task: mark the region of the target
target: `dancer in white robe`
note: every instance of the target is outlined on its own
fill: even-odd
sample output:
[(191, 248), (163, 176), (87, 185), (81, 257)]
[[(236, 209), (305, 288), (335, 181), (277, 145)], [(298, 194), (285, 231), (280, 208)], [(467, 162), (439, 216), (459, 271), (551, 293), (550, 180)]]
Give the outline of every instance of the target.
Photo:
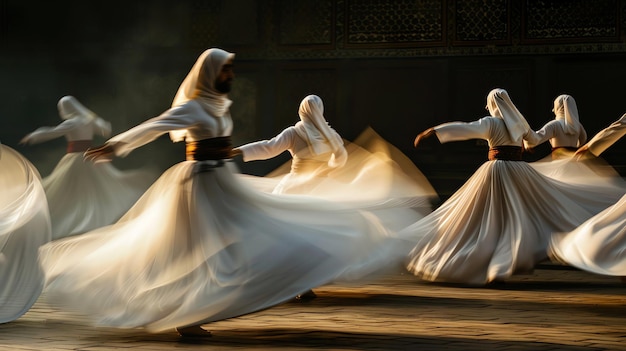
[(111, 125), (84, 106), (74, 96), (63, 96), (58, 103), (58, 111), (63, 122), (55, 127), (42, 127), (22, 138), (21, 144), (36, 144), (60, 137), (64, 137), (68, 140), (67, 153), (59, 162), (51, 174), (44, 178), (43, 184), (49, 204), (52, 227), (52, 240), (82, 233), (93, 229), (114, 223), (127, 211), (157, 177), (147, 171), (120, 171), (108, 162), (94, 163), (83, 160), (83, 153), (91, 146), (94, 136), (110, 136)]
[[(438, 199), (436, 192), (423, 174), (416, 168), (412, 162), (370, 129), (365, 132), (353, 143), (344, 143), (343, 138), (326, 122), (322, 99), (315, 95), (309, 95), (301, 101), (298, 113), (300, 118), (298, 123), (285, 129), (274, 138), (246, 144), (234, 149), (235, 153), (242, 154), (244, 162), (269, 159), (287, 151), (293, 156), (286, 174), (279, 171), (271, 172), (261, 188), (279, 194), (292, 194), (309, 195), (353, 205), (362, 208), (376, 209), (381, 217), (397, 214), (384, 220), (390, 225), (394, 224), (399, 228), (406, 226), (408, 222), (403, 224), (402, 219), (413, 221), (432, 211), (432, 203)], [(413, 209), (416, 214), (412, 216), (402, 215), (400, 207)], [(255, 177), (248, 176), (243, 178), (258, 183), (263, 181)]]
[(188, 159), (168, 169), (116, 224), (86, 234), (54, 242), (40, 250), (46, 272), (48, 298), (83, 312), (98, 324), (123, 328), (142, 327), (153, 333), (176, 327), (182, 335), (202, 334), (201, 324), (246, 314), (278, 304), (314, 287), (340, 279), (359, 279), (377, 270), (395, 256), (387, 248), (388, 232), (371, 216), (316, 198), (262, 193), (247, 186), (237, 177), (234, 163), (227, 161), (233, 155), (230, 137), (233, 125), (229, 110), (228, 92), (234, 75), (232, 69), (234, 54), (213, 47), (201, 55), (180, 87), (171, 108), (160, 115), (108, 140), (105, 145), (87, 152), (86, 157), (95, 159), (122, 156), (168, 132), (174, 141), (186, 141)]
[(579, 121), (579, 115), (576, 103), (572, 96), (563, 94), (554, 99), (554, 109), (555, 119), (549, 122), (537, 132), (532, 131), (526, 136), (525, 147), (530, 149), (549, 140), (552, 147), (552, 153), (539, 161), (529, 163), (534, 169), (545, 175), (564, 182), (593, 185), (605, 184), (608, 192), (615, 191), (614, 187), (626, 187), (626, 183), (619, 174), (610, 164), (599, 158), (588, 158), (582, 161), (571, 159), (575, 151), (587, 141), (587, 133)]
[[(287, 151), (291, 154), (292, 160), (286, 174), (276, 170), (269, 177), (241, 176), (244, 180), (251, 182), (256, 188), (277, 194), (294, 194), (314, 196), (348, 205), (352, 207), (367, 210), (374, 214), (387, 229), (398, 230), (416, 221), (432, 211), (432, 205), (438, 198), (434, 189), (423, 174), (403, 155), (387, 143), (370, 129), (361, 135), (359, 143), (367, 145), (372, 151), (353, 143), (344, 144), (342, 137), (329, 125), (324, 116), (324, 103), (318, 95), (308, 95), (301, 101), (298, 111), (300, 121), (293, 126), (288, 127), (272, 139), (252, 142), (233, 149), (234, 154), (241, 154), (245, 162), (269, 159)], [(295, 297), (299, 299), (307, 299), (316, 297), (312, 290)]]
[(0, 144), (0, 323), (6, 323), (18, 318), (28, 311), (38, 298), (44, 285), (44, 275), (38, 259), (38, 250), (40, 246), (50, 241), (51, 229), (46, 199), (38, 172), (32, 164), (12, 148)]
[[(550, 256), (557, 261), (588, 271), (598, 274), (626, 277), (626, 196), (623, 196), (617, 203), (591, 218), (574, 230), (568, 233), (563, 233), (552, 237), (550, 248)], [(618, 120), (597, 134), (577, 152), (583, 159), (598, 156), (626, 134), (626, 113)]]
[(323, 115), (323, 102), (317, 95), (309, 95), (302, 100), (299, 111), (301, 121), (294, 126), (288, 128), (272, 139), (259, 141), (243, 145), (233, 149), (234, 155), (242, 155), (244, 162), (269, 159), (274, 157), (288, 150), (293, 158), (290, 172), (282, 177), (270, 177), (278, 182), (268, 189), (277, 194), (305, 194), (316, 193), (315, 188), (330, 171), (344, 166), (348, 158), (343, 139), (333, 128), (329, 126)]
[(400, 237), (418, 242), (409, 253), (407, 269), (425, 280), (456, 282), (471, 284), (483, 284), (506, 278), (516, 273), (531, 272), (537, 263), (547, 258), (548, 241), (552, 232), (572, 229), (618, 200), (622, 194), (604, 194), (592, 188), (563, 183), (543, 176), (522, 160), (522, 141), (531, 129), (504, 89), (494, 89), (487, 96), (487, 107), (491, 115), (470, 123), (460, 122), (446, 123), (420, 133), (415, 140), (416, 147), (423, 138), (436, 135), (441, 143), (461, 140), (476, 139), (487, 139), (490, 148), (488, 161), (481, 166), (466, 183), (435, 211), (399, 233)]
[(558, 96), (554, 101), (554, 106), (553, 111), (555, 115), (555, 119), (549, 122), (536, 132), (531, 131), (526, 137), (525, 144), (526, 148), (532, 148), (549, 140), (552, 147), (551, 159), (557, 159), (569, 156), (567, 150), (572, 154), (587, 141), (587, 135), (585, 130), (579, 120), (579, 115), (577, 106), (573, 97), (569, 95), (564, 94)]

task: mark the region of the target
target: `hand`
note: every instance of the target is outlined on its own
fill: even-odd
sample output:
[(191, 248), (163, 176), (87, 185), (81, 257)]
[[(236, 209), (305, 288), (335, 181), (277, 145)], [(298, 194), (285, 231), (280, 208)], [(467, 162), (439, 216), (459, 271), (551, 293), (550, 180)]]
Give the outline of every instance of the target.
[(574, 153), (573, 158), (579, 161), (582, 159), (587, 158), (587, 157), (590, 152), (588, 151), (589, 147), (588, 144), (586, 144), (581, 147)]
[(434, 128), (430, 128), (428, 129), (417, 135), (417, 136), (414, 141), (414, 147), (416, 147), (417, 149), (418, 144), (424, 139), (429, 137), (436, 133), (435, 129)]
[(530, 153), (534, 153), (534, 147), (530, 146), (527, 140), (523, 140), (523, 151), (526, 152)]
[(30, 134), (28, 134), (19, 141), (19, 145), (28, 145), (30, 141)]
[(239, 155), (242, 155), (242, 151), (238, 148), (233, 148), (231, 151), (230, 156), (231, 158)]
[(111, 161), (115, 154), (115, 150), (114, 143), (108, 143), (108, 142), (100, 146), (93, 148), (89, 148), (84, 154), (84, 160), (98, 163), (96, 162), (106, 162)]

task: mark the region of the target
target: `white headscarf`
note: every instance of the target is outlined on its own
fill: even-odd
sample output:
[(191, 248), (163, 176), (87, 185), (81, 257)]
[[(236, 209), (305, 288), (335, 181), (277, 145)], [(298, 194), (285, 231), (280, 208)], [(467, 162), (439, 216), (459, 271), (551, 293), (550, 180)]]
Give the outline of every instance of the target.
[(82, 118), (88, 120), (92, 120), (98, 116), (93, 112), (80, 103), (75, 97), (71, 96), (64, 96), (58, 101), (57, 106), (61, 119), (66, 120), (77, 118)]
[(328, 162), (329, 167), (341, 167), (347, 162), (347, 153), (343, 145), (343, 139), (334, 129), (330, 127), (323, 114), (324, 108), (323, 103), (321, 98), (315, 95), (308, 95), (302, 101), (299, 108), (299, 116), (301, 121), (295, 124), (296, 131), (307, 143), (311, 152), (315, 155), (332, 152), (332, 156)]
[(65, 120), (78, 119), (82, 121), (82, 123), (93, 123), (99, 127), (98, 131), (105, 137), (110, 135), (112, 129), (110, 122), (103, 119), (80, 103), (74, 96), (64, 96), (58, 101), (57, 106), (61, 119)]
[[(200, 55), (192, 68), (180, 86), (172, 103), (172, 107), (178, 106), (192, 99), (198, 101), (214, 117), (222, 117), (228, 110), (232, 102), (226, 94), (220, 92), (215, 89), (215, 82), (224, 64), (230, 60), (234, 60), (235, 54), (216, 48), (212, 48), (205, 51)], [(187, 133), (186, 130), (170, 131), (170, 137), (174, 142), (183, 141)]]
[(516, 143), (522, 143), (523, 138), (531, 128), (523, 116), (512, 102), (506, 90), (498, 88), (491, 90), (487, 97), (487, 108), (492, 116), (500, 118), (504, 120), (510, 138)]
[(554, 101), (554, 106), (553, 111), (557, 120), (563, 120), (564, 124), (565, 133), (570, 135), (579, 134), (582, 128), (583, 128), (579, 121), (579, 116), (576, 103), (573, 97), (569, 95), (564, 94), (557, 97)]

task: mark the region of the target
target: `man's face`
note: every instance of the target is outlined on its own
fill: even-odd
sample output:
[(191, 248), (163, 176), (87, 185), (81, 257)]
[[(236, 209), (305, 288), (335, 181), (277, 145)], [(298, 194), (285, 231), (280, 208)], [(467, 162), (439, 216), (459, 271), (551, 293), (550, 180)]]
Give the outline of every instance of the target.
[(216, 79), (215, 84), (215, 89), (219, 92), (224, 94), (230, 92), (233, 79), (234, 79), (233, 63), (231, 59), (223, 65)]

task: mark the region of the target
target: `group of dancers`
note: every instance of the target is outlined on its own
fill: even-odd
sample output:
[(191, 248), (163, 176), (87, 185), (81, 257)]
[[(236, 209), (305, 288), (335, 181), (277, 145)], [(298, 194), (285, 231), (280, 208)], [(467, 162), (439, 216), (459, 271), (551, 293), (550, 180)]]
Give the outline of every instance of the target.
[[(424, 175), (404, 154), (369, 130), (353, 142), (346, 141), (326, 122), (322, 99), (314, 94), (304, 97), (298, 110), (300, 121), (271, 139), (234, 147), (230, 137), (233, 129), (228, 96), (234, 78), (233, 65), (235, 55), (215, 47), (202, 53), (179, 88), (170, 109), (94, 147), (91, 142), (95, 134), (108, 136), (112, 127), (70, 95), (58, 101), (62, 123), (56, 127), (38, 129), (21, 140), (26, 145), (64, 136), (68, 141), (68, 152), (49, 176), (41, 180), (38, 172), (25, 158), (8, 146), (0, 146), (0, 184), (2, 191), (0, 221), (0, 322), (11, 322), (25, 313), (45, 290), (47, 302), (80, 312), (97, 324), (122, 328), (144, 328), (153, 333), (175, 328), (183, 336), (210, 336), (200, 325), (265, 309), (306, 293), (321, 285), (342, 281), (359, 282), (402, 267), (422, 279), (480, 285), (529, 271), (548, 258), (602, 275), (626, 276), (626, 195), (626, 181), (598, 156), (626, 133), (626, 115), (587, 142), (574, 99), (566, 94), (555, 99), (555, 120), (534, 132), (504, 89), (494, 89), (487, 95), (488, 116), (473, 122), (451, 122), (427, 129), (416, 137), (415, 146), (434, 135), (441, 143), (480, 138), (489, 142), (489, 159), (447, 200), (436, 207), (437, 194)], [(186, 160), (174, 165), (157, 178), (150, 172), (117, 170), (107, 161), (125, 155), (167, 133), (174, 142), (186, 142)], [(289, 164), (264, 177), (240, 174), (231, 159), (241, 156), (244, 162), (273, 158), (287, 150), (293, 157)], [(522, 162), (522, 152), (548, 140), (554, 148), (550, 157), (533, 163)]]

